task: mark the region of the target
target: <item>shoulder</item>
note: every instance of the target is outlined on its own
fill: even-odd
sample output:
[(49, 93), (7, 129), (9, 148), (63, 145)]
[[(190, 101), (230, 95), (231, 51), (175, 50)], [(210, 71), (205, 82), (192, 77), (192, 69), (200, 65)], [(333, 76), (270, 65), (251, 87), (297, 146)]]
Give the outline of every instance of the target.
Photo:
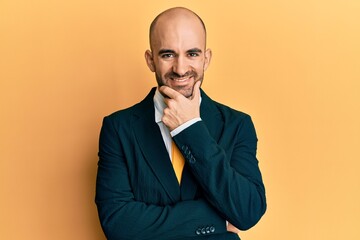
[(249, 141), (257, 142), (257, 136), (254, 124), (252, 119), (250, 115), (246, 113), (217, 102), (213, 102), (221, 114), (224, 124), (225, 130), (223, 131), (230, 131), (234, 133), (238, 136), (239, 136), (239, 141)]
[(140, 102), (134, 105), (123, 109), (121, 109), (109, 114), (110, 115), (105, 116), (106, 119), (110, 119), (115, 120), (120, 119), (124, 119), (128, 118), (138, 111)]
[(231, 131), (236, 132), (243, 136), (251, 136), (251, 138), (256, 138), (256, 134), (255, 127), (252, 120), (251, 116), (247, 113), (233, 108), (222, 103), (215, 101), (211, 99), (206, 96), (206, 101), (208, 106), (207, 109), (215, 112), (218, 120), (220, 115), (220, 117), (225, 127), (226, 131)]
[(118, 122), (131, 121), (139, 116), (141, 116), (145, 114), (150, 114), (155, 111), (154, 110), (153, 97), (155, 91), (154, 87), (149, 93), (142, 101), (131, 106), (114, 112), (108, 115), (103, 119), (105, 119), (109, 121)]

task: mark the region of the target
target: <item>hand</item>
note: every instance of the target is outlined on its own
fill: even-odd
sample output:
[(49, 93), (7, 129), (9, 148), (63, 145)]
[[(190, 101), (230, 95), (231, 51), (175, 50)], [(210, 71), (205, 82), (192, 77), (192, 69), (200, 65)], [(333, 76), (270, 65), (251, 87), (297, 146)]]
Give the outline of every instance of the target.
[(228, 223), (227, 228), (228, 233), (229, 232), (233, 232), (233, 233), (237, 234), (241, 231), (238, 229), (230, 223)]
[(164, 110), (162, 121), (168, 128), (171, 131), (186, 122), (190, 120), (195, 118), (200, 117), (200, 86), (201, 82), (199, 80), (194, 84), (192, 96), (188, 98), (184, 97), (182, 94), (171, 88), (166, 86), (161, 86), (158, 90), (163, 94), (169, 98), (164, 97), (165, 104), (168, 106)]

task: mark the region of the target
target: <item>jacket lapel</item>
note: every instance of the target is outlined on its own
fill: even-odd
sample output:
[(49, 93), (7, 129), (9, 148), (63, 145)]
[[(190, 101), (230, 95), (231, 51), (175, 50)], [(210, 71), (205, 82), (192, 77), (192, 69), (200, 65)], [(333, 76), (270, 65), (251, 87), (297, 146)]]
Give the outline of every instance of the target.
[(209, 98), (205, 93), (204, 91), (201, 91), (202, 100), (200, 108), (200, 113), (201, 117), (208, 129), (212, 137), (213, 137), (218, 143), (222, 134), (224, 125), (224, 121), (221, 113), (219, 109), (216, 105), (214, 101)]
[(153, 88), (146, 98), (142, 102), (138, 104), (138, 107), (135, 111), (134, 115), (136, 120), (134, 121), (133, 130), (142, 152), (147, 162), (172, 201), (177, 202), (180, 198), (180, 190), (168, 153), (164, 144), (160, 130), (158, 125), (155, 121), (155, 115), (153, 99), (155, 88)]

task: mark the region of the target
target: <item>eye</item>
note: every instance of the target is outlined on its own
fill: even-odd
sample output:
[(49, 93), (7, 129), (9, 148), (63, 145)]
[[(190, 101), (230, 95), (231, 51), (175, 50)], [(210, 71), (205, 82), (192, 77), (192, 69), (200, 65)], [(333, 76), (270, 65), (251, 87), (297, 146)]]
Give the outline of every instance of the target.
[(165, 58), (170, 58), (174, 57), (174, 54), (170, 53), (164, 53), (166, 54), (162, 54), (161, 57), (162, 58), (167, 59)]
[(192, 52), (188, 53), (188, 56), (191, 57), (195, 57), (199, 56), (199, 54), (195, 52)]

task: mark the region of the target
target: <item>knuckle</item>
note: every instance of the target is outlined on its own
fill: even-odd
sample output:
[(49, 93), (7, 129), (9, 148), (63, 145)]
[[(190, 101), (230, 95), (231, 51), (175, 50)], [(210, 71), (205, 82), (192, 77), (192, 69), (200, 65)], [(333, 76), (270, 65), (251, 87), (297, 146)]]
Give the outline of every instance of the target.
[(162, 120), (162, 122), (166, 124), (168, 122), (168, 118), (165, 116), (163, 116), (161, 120)]
[(169, 99), (167, 103), (167, 106), (170, 107), (174, 107), (175, 101), (173, 99)]
[(164, 115), (170, 114), (169, 113), (170, 109), (169, 108), (165, 108), (163, 111)]

